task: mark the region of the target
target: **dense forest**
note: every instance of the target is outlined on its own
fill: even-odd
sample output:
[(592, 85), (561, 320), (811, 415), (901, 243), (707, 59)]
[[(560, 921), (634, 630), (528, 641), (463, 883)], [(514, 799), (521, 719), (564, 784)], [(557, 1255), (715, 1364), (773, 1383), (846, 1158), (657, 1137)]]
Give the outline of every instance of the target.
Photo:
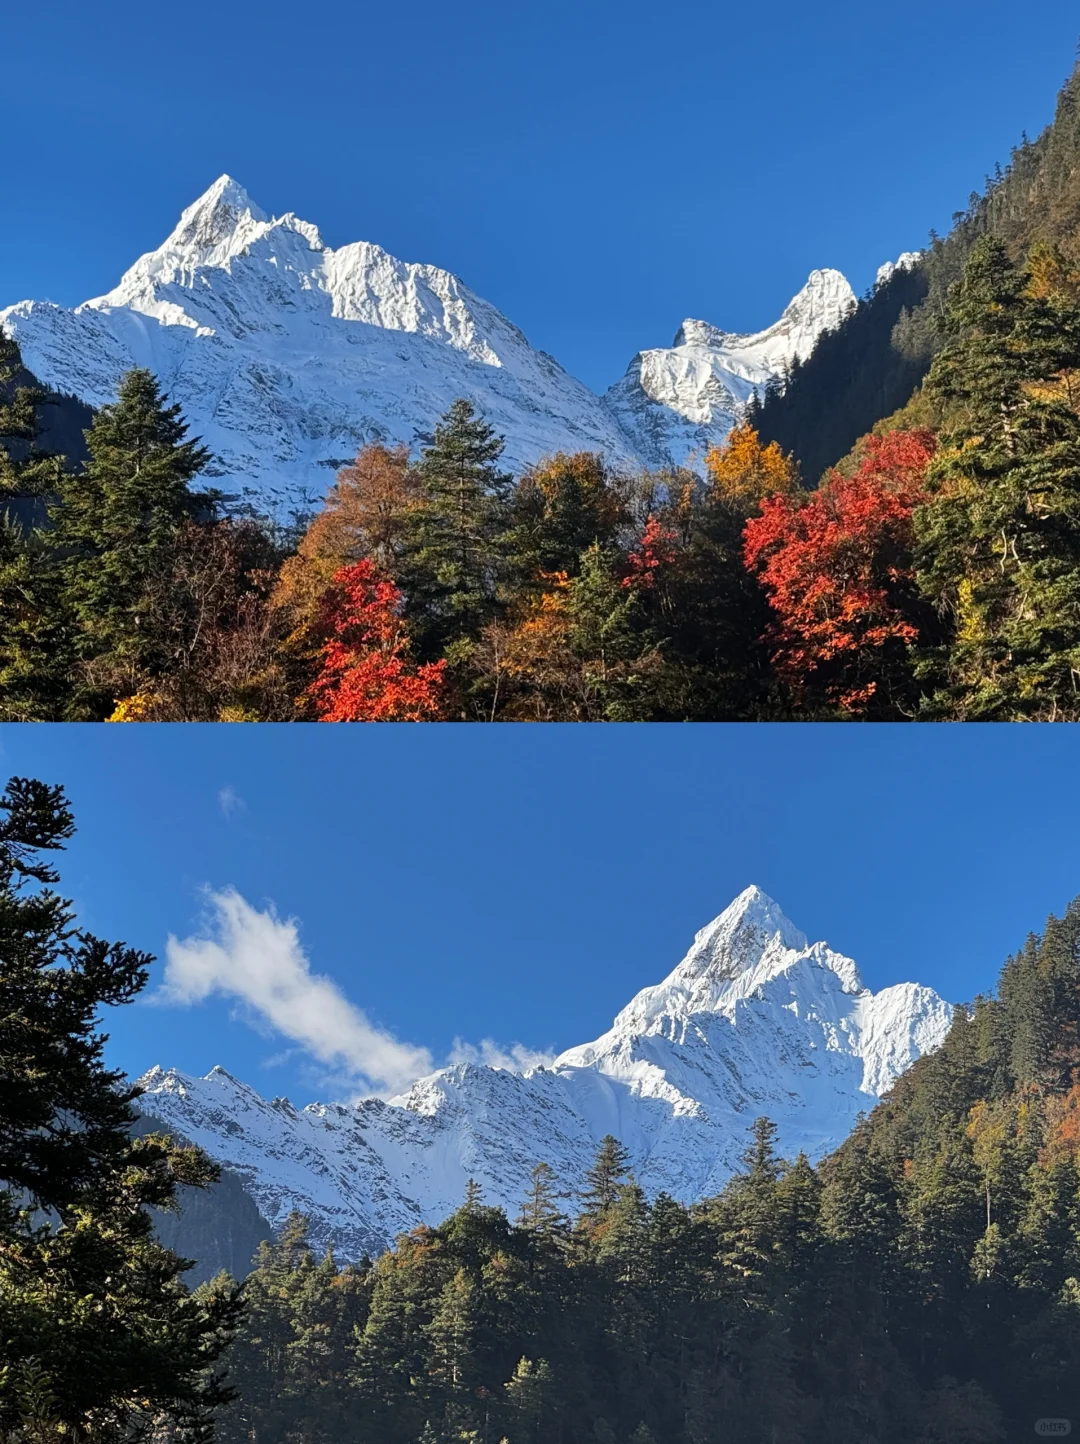
[(220, 1416), (222, 1439), (319, 1444), (353, 1436), (373, 1444), (496, 1444), (685, 1444), (834, 1440), (846, 1444), (978, 1444), (1031, 1436), (1036, 1418), (1076, 1418), (1080, 1402), (1080, 907), (1078, 902), (1005, 964), (995, 993), (959, 1010), (944, 1047), (918, 1061), (838, 1151), (819, 1164), (777, 1157), (772, 1124), (759, 1119), (749, 1136), (743, 1169), (719, 1196), (687, 1208), (664, 1195), (648, 1200), (627, 1173), (624, 1152), (614, 1138), (605, 1139), (585, 1180), (561, 1180), (539, 1161), (513, 1221), (471, 1189), (459, 1210), (440, 1227), (415, 1229), (379, 1260), (344, 1266), (311, 1253), (299, 1215), (260, 1250), (243, 1292), (248, 1305), (229, 1362), (237, 1397)]
[(341, 471), (320, 513), (283, 529), (198, 484), (210, 459), (148, 372), (132, 371), (85, 431), (85, 456), (75, 463), (40, 436), (43, 397), (27, 384), (15, 343), (0, 336), (0, 718), (7, 720), (989, 720), (1080, 720), (1080, 71), (1064, 88), (1053, 125), (1014, 159), (913, 269), (898, 269), (704, 460), (704, 472), (621, 473), (596, 454), (553, 455), (515, 479), (501, 469), (502, 442), (464, 400), (455, 402), (419, 455), (373, 442)]

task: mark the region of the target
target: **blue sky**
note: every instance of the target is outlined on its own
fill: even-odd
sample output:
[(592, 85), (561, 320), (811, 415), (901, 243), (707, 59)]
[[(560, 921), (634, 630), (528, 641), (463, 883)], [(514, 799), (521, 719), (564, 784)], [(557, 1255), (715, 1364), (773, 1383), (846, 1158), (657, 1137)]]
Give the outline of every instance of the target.
[[(35, 775), (67, 785), (81, 827), (63, 866), (63, 892), (74, 897), (84, 926), (164, 956), (168, 937), (205, 937), (209, 890), (237, 889), (253, 918), (272, 904), (280, 920), (296, 918), (305, 959), (399, 1048), (399, 1070), (423, 1053), (439, 1064), (463, 1041), (559, 1049), (598, 1036), (635, 992), (670, 972), (695, 933), (751, 881), (765, 888), (805, 932), (856, 958), (870, 987), (916, 979), (959, 1001), (991, 985), (1005, 956), (1080, 891), (1080, 735), (1074, 727), (798, 727), (303, 728), (247, 727), (2, 727), (4, 774)], [(199, 1003), (129, 1006), (110, 1017), (112, 1060), (135, 1074), (155, 1061), (202, 1073), (218, 1062), (268, 1095), (349, 1096), (348, 1077), (284, 1032), (231, 999), (216, 994)], [(283, 929), (263, 918), (274, 947)]]
[(269, 211), (291, 210), (319, 224), (329, 245), (372, 239), (406, 260), (431, 261), (456, 272), (597, 390), (617, 379), (636, 350), (668, 343), (686, 314), (737, 330), (769, 324), (815, 266), (838, 266), (862, 292), (881, 261), (923, 244), (931, 226), (940, 231), (1026, 130), (1035, 135), (1051, 117), (1055, 93), (1071, 65), (1079, 26), (1075, 0), (1042, 0), (1019, 11), (1005, 0), (907, 0), (902, 6), (828, 0), (719, 5), (709, 0), (549, 0), (543, 5), (415, 0), (407, 6), (336, 0), (305, 8), (275, 0), (190, 0), (180, 9), (128, 0), (55, 0), (47, 6), (7, 6), (0, 31), (0, 127), (13, 168), (0, 229), (0, 305), (30, 297), (74, 304), (110, 288), (136, 255), (161, 243), (182, 208), (227, 170)]

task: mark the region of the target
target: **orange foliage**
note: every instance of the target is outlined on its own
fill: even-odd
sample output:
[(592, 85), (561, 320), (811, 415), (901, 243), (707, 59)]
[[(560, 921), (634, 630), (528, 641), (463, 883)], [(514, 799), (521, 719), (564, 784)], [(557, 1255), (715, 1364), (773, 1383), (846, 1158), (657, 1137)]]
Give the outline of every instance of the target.
[(321, 598), (339, 570), (368, 556), (385, 569), (391, 568), (400, 545), (405, 518), (417, 499), (417, 485), (409, 466), (408, 449), (402, 445), (389, 448), (373, 442), (361, 448), (353, 464), (340, 470), (322, 511), (312, 520), (295, 554), (284, 562), (271, 605), (289, 611), (294, 642), (319, 616)]
[(392, 581), (380, 574), (371, 560), (366, 559), (338, 571), (322, 600), (322, 623), (329, 636), (321, 648), (321, 673), (308, 691), (321, 721), (418, 721), (439, 716), (445, 661), (414, 668), (409, 657), (409, 641), (400, 615), (401, 593)]
[(540, 573), (541, 579), (547, 589), (536, 598), (530, 599), (523, 617), (517, 626), (505, 636), (503, 666), (510, 675), (523, 676), (534, 672), (553, 656), (563, 642), (569, 625), (566, 604), (570, 584), (567, 572)]
[(748, 519), (743, 536), (746, 566), (758, 574), (778, 619), (769, 635), (774, 644), (774, 666), (798, 690), (811, 680), (821, 683), (829, 700), (854, 716), (866, 712), (877, 694), (886, 653), (907, 649), (918, 638), (921, 609), (913, 579), (910, 552), (913, 537), (912, 512), (922, 498), (922, 482), (936, 443), (930, 431), (911, 431), (869, 438), (864, 458), (856, 474), (848, 479), (834, 471), (817, 492), (801, 497), (774, 496), (763, 503), (760, 516)]
[(797, 470), (793, 459), (785, 455), (775, 441), (762, 447), (757, 431), (751, 425), (743, 424), (733, 428), (722, 446), (710, 448), (704, 462), (715, 493), (748, 509), (755, 507), (766, 497), (777, 494), (789, 495), (796, 490), (798, 485)]
[(1047, 1154), (1066, 1153), (1072, 1157), (1080, 1156), (1080, 1083), (1075, 1083), (1064, 1095), (1052, 1097), (1047, 1101)]

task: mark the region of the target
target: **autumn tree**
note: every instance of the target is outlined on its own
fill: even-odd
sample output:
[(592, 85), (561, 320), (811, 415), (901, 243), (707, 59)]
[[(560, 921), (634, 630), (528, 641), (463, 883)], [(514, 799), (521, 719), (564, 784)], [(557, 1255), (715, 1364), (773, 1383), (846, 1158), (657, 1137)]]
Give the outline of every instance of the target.
[(755, 428), (746, 422), (735, 425), (722, 445), (711, 447), (705, 456), (705, 465), (710, 485), (718, 495), (747, 513), (755, 509), (765, 498), (775, 495), (789, 495), (798, 489), (798, 471), (793, 459), (785, 454), (775, 441), (763, 446)]
[(445, 662), (413, 664), (407, 628), (401, 616), (402, 593), (392, 581), (378, 571), (371, 559), (340, 569), (323, 598), (322, 624), (326, 635), (321, 651), (321, 671), (309, 690), (320, 721), (417, 721), (437, 717), (441, 703)]
[(353, 462), (339, 471), (322, 509), (310, 523), (295, 552), (283, 564), (271, 604), (286, 620), (289, 648), (308, 658), (318, 644), (317, 625), (322, 598), (340, 569), (368, 558), (389, 575), (393, 575), (404, 545), (408, 514), (417, 502), (418, 482), (410, 466), (407, 446), (371, 442), (362, 447)]
[(148, 581), (142, 607), (146, 628), (156, 636), (163, 665), (153, 673), (145, 674), (133, 694), (119, 699), (108, 721), (198, 721), (291, 720), (295, 713), (289, 671), (282, 661), (285, 644), (281, 614), (270, 605), (280, 558), (275, 540), (266, 527), (251, 519), (221, 518), (205, 522), (184, 521), (175, 533), (167, 567)]
[(911, 715), (919, 700), (911, 649), (920, 638), (932, 634), (933, 614), (919, 595), (913, 572), (913, 509), (923, 498), (923, 479), (935, 445), (929, 432), (894, 432), (867, 440), (861, 465), (851, 478), (834, 472), (817, 491), (801, 498), (778, 496), (764, 501), (760, 516), (749, 518), (745, 530), (745, 564), (760, 577), (776, 619), (768, 632), (775, 666), (803, 707), (836, 709), (851, 716), (890, 718)]

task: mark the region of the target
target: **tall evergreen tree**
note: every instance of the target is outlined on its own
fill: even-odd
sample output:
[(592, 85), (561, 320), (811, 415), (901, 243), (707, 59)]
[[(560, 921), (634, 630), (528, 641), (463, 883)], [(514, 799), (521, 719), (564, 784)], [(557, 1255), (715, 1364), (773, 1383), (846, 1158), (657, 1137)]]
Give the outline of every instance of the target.
[(628, 1178), (628, 1150), (610, 1133), (601, 1140), (594, 1162), (586, 1173), (585, 1186), (581, 1194), (584, 1218), (594, 1220), (603, 1217), (617, 1202), (622, 1186)]
[(455, 401), (437, 426), (431, 445), (425, 448), (415, 469), (418, 497), (401, 521), (402, 537), (400, 575), (407, 598), (407, 611), (424, 661), (436, 659), (450, 643), (472, 641), (495, 614), (499, 552), (497, 540), (505, 529), (505, 506), (512, 479), (497, 467), (505, 442), (476, 414), (471, 403), (462, 399)]
[(38, 529), (45, 518), (45, 498), (58, 487), (63, 461), (37, 449), (39, 390), (22, 383), (22, 362), (17, 344), (0, 328), (0, 721), (59, 720), (70, 688), (70, 629), (57, 579), (48, 564), (48, 549)]
[(179, 1279), (187, 1264), (153, 1239), (150, 1208), (173, 1208), (178, 1184), (205, 1185), (216, 1173), (203, 1154), (159, 1136), (131, 1137), (136, 1090), (103, 1064), (98, 1011), (130, 1001), (145, 984), (148, 957), (121, 944), (109, 944), (78, 928), (69, 904), (50, 890), (58, 875), (47, 858), (73, 834), (73, 819), (61, 789), (16, 777), (0, 800), (0, 1335), (0, 1429), (12, 1442), (64, 1437), (147, 1439), (168, 1427), (193, 1440), (211, 1435), (213, 1411), (227, 1396), (212, 1367), (237, 1322), (235, 1290), (224, 1284), (192, 1296)]
[(147, 623), (150, 588), (169, 567), (178, 532), (184, 520), (209, 511), (214, 498), (192, 492), (191, 484), (209, 462), (209, 453), (188, 435), (177, 405), (167, 405), (153, 375), (137, 368), (122, 378), (116, 403), (102, 408), (86, 436), (90, 457), (84, 470), (63, 478), (59, 499), (52, 509), (52, 547), (77, 629), (77, 652), (86, 665), (85, 702), (88, 715), (106, 716), (117, 699), (137, 693), (146, 678), (169, 667), (169, 648)]
[(539, 1162), (531, 1171), (529, 1184), (521, 1209), (518, 1224), (538, 1236), (549, 1239), (561, 1233), (566, 1223), (565, 1216), (559, 1206), (560, 1196), (554, 1171), (547, 1162)]

